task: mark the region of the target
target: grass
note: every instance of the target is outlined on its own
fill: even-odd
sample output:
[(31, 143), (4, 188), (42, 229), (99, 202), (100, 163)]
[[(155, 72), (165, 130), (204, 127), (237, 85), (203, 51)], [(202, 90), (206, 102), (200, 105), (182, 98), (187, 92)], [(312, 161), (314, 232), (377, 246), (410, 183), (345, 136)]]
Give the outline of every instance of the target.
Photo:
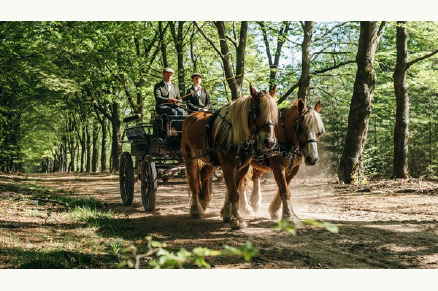
[(85, 222), (88, 226), (93, 227), (99, 227), (106, 222), (108, 222), (112, 219), (118, 217), (119, 215), (115, 213), (111, 210), (103, 210), (96, 207), (91, 209), (89, 206), (76, 206), (70, 210), (69, 214), (71, 221)]
[(96, 255), (79, 252), (66, 251), (62, 248), (58, 248), (54, 250), (31, 249), (13, 248), (7, 248), (0, 250), (0, 257), (11, 253), (15, 254), (9, 259), (9, 264), (20, 268), (29, 269), (43, 269), (76, 268), (98, 268), (101, 264), (102, 260), (112, 260), (111, 255)]
[(0, 212), (5, 220), (0, 220), (0, 268), (115, 268), (118, 262), (117, 252), (119, 247), (132, 242), (119, 239), (114, 229), (122, 214), (114, 212), (91, 196), (78, 195), (72, 192), (18, 181), (14, 181), (7, 184), (0, 184), (0, 193), (8, 193), (8, 195), (0, 196)]

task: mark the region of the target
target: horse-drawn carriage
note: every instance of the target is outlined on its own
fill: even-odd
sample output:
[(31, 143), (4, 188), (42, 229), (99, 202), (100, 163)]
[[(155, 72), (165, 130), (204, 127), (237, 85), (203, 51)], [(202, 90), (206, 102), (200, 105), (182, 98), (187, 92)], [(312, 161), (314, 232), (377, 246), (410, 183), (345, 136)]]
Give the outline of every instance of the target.
[[(231, 222), (232, 228), (240, 228), (245, 224), (239, 213), (239, 196), (238, 187), (251, 166), (263, 172), (272, 170), (278, 186), (278, 190), (270, 206), (271, 217), (275, 218), (282, 209), (282, 218), (291, 219), (295, 216), (291, 207), (289, 184), (298, 171), (302, 158), (307, 165), (314, 165), (318, 159), (318, 136), (324, 133), (324, 127), (319, 112), (322, 105), (318, 102), (313, 109), (301, 99), (294, 102), (290, 108), (279, 112), (275, 98), (276, 85), (269, 91), (256, 91), (250, 83), (250, 95), (238, 99), (216, 111), (213, 115), (194, 113), (187, 117), (162, 115), (153, 119), (148, 123), (139, 123), (139, 116), (134, 116), (123, 119), (126, 123), (136, 121), (135, 125), (125, 129), (123, 136), (128, 137), (126, 142), (131, 144), (131, 154), (127, 152), (122, 153), (120, 168), (120, 186), (123, 205), (132, 204), (135, 180), (141, 180), (141, 188), (142, 200), (145, 211), (154, 211), (158, 179), (164, 182), (177, 175), (183, 177), (181, 170), (185, 169), (188, 187), (191, 194), (190, 217), (202, 218), (211, 198), (212, 183), (211, 176), (221, 166), (227, 190), (221, 214), (225, 222)], [(261, 157), (269, 162), (261, 166), (256, 163)], [(260, 192), (254, 200), (253, 206), (260, 204)], [(135, 156), (134, 164), (131, 155)]]
[(129, 143), (131, 148), (131, 152), (125, 152), (121, 155), (119, 172), (120, 186), (120, 191), (123, 205), (131, 205), (133, 200), (134, 192), (134, 185), (136, 181), (141, 180), (141, 193), (142, 201), (145, 211), (150, 212), (155, 209), (156, 193), (159, 182), (164, 183), (175, 177), (184, 178), (184, 166), (181, 151), (180, 153), (181, 133), (181, 125), (186, 117), (180, 116), (162, 114), (161, 116), (157, 115), (153, 115), (150, 122), (139, 122), (141, 116), (135, 115), (123, 119), (124, 123), (132, 125), (126, 128), (123, 133), (121, 143)]

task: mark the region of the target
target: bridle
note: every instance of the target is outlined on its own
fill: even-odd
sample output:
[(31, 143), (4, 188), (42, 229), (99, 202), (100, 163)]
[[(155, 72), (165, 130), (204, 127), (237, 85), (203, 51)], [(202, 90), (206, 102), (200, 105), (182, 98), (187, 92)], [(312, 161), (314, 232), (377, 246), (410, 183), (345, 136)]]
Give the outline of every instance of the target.
[[(306, 106), (308, 110), (297, 118), (295, 119), (294, 126), (296, 137), (296, 138), (298, 145), (298, 152), (302, 152), (301, 151), (304, 147), (306, 145), (309, 143), (317, 143), (318, 145), (318, 141), (315, 139), (308, 139), (302, 143), (299, 137), (303, 131), (304, 129), (302, 123), (304, 120), (305, 115), (314, 107), (307, 105)], [(284, 117), (286, 115), (280, 111), (280, 119), (281, 125), (284, 131), (286, 132)]]
[[(255, 97), (252, 97), (250, 111), (248, 117), (248, 125), (252, 122), (255, 128), (255, 135), (259, 137), (259, 132), (266, 127), (272, 127), (272, 131), (273, 130), (275, 125), (273, 121), (269, 121), (266, 123), (260, 126), (257, 125), (256, 120), (257, 119), (259, 110), (258, 109), (258, 102), (254, 101)], [(269, 94), (264, 90), (260, 92), (264, 94), (258, 98), (257, 96), (257, 100)]]
[(302, 124), (303, 121), (306, 114), (312, 109), (313, 109), (312, 106), (308, 105), (307, 106), (307, 111), (295, 120), (295, 128), (296, 136), (300, 150), (304, 148), (304, 146), (308, 144), (309, 143), (317, 143), (318, 145), (318, 141), (315, 139), (308, 139), (302, 143), (299, 137), (303, 131), (304, 130)]

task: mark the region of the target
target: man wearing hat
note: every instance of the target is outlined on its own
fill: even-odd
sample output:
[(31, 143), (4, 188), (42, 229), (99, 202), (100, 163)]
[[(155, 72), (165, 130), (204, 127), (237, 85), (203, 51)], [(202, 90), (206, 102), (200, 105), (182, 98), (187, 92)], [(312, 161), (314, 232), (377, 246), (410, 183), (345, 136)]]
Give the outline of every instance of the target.
[(154, 94), (156, 101), (156, 110), (158, 114), (164, 114), (173, 115), (186, 116), (187, 114), (183, 108), (179, 107), (177, 98), (180, 98), (180, 93), (178, 87), (171, 83), (174, 72), (171, 68), (164, 68), (162, 73), (163, 77), (163, 80), (154, 86)]
[(199, 111), (203, 109), (211, 106), (210, 97), (209, 93), (206, 89), (201, 87), (201, 83), (202, 75), (198, 73), (195, 73), (191, 76), (193, 84), (188, 90), (186, 94), (187, 95), (186, 99), (186, 103), (190, 113)]

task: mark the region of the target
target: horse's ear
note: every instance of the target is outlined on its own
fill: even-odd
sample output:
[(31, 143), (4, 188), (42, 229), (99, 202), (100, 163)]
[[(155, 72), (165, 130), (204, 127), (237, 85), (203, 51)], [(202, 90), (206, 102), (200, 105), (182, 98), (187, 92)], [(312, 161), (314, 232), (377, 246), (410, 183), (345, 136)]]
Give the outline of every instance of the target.
[(318, 101), (315, 105), (314, 110), (319, 113), (322, 108), (322, 105), (320, 101)]
[(300, 98), (298, 101), (298, 110), (301, 115), (304, 111), (306, 106), (305, 107), (305, 102)]
[(271, 89), (269, 93), (270, 96), (274, 97), (276, 93), (277, 84), (274, 84), (274, 85)]
[(256, 97), (258, 96), (258, 92), (256, 91), (252, 85), (252, 83), (250, 83), (250, 92), (252, 97)]

